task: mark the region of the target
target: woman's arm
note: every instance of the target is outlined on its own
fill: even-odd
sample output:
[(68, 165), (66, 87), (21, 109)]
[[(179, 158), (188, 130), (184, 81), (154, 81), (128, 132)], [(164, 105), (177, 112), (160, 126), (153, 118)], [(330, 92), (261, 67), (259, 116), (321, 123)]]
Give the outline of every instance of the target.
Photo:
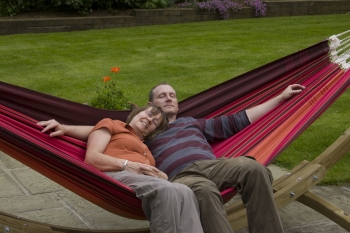
[(164, 179), (168, 179), (167, 175), (156, 168), (152, 166), (136, 162), (128, 161), (125, 167), (124, 165), (126, 160), (112, 157), (103, 153), (111, 139), (111, 135), (110, 131), (106, 128), (101, 128), (94, 131), (89, 135), (87, 145), (87, 149), (86, 153), (85, 162), (95, 167), (101, 171), (120, 171), (124, 169), (128, 171), (133, 173), (146, 175), (160, 178)]
[(48, 130), (52, 130), (55, 132), (50, 133), (50, 136), (53, 137), (65, 135), (78, 139), (86, 141), (87, 140), (89, 135), (93, 128), (93, 126), (86, 126), (66, 125), (61, 124), (54, 119), (50, 119), (52, 120), (38, 122), (37, 125), (43, 126), (45, 128), (41, 131), (43, 132), (47, 132)]
[(84, 162), (93, 166), (101, 171), (118, 171), (122, 170), (125, 160), (112, 157), (103, 153), (111, 139), (111, 135), (110, 131), (106, 128), (101, 128), (94, 131), (90, 134), (88, 138), (86, 154)]

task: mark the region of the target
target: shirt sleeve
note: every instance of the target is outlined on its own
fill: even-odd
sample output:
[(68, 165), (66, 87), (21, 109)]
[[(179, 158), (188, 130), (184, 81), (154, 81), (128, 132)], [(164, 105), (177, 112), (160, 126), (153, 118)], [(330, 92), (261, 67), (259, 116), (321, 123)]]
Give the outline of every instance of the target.
[(126, 123), (118, 120), (113, 120), (109, 118), (105, 118), (97, 123), (94, 127), (92, 131), (92, 132), (98, 129), (105, 128), (106, 128), (110, 131), (111, 135), (117, 134), (118, 133), (122, 133), (130, 131), (131, 130), (126, 129)]
[(112, 135), (113, 133), (113, 120), (109, 118), (106, 118), (102, 120), (97, 123), (94, 127), (92, 131), (92, 132), (99, 129), (103, 128), (107, 128), (111, 133)]
[(219, 140), (227, 139), (228, 138), (234, 135), (250, 125), (250, 122), (246, 113), (246, 111), (242, 111), (226, 116), (222, 116), (214, 118), (211, 118), (204, 121), (204, 130), (203, 132), (208, 141), (213, 142)]

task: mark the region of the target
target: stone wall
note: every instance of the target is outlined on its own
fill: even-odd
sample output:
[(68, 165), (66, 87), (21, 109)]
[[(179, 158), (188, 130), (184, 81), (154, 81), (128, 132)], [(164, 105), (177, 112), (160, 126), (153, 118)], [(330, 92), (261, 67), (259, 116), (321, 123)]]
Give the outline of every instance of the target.
[[(95, 17), (56, 18), (42, 19), (6, 19), (0, 20), (0, 35), (31, 33), (64, 32), (69, 31), (100, 29), (110, 28), (127, 27), (153, 25), (170, 24), (205, 21), (221, 20), (219, 14), (211, 11), (207, 11), (184, 8), (178, 9), (163, 9), (149, 10), (141, 9), (133, 10), (131, 15), (125, 16)], [(266, 17), (294, 16), (307, 15), (334, 14), (342, 14), (350, 12), (350, 0), (300, 1), (277, 1), (266, 1), (267, 7), (267, 13)], [(238, 19), (251, 18), (255, 17), (254, 9), (248, 7), (236, 12), (231, 13), (231, 19)]]
[(303, 1), (297, 0), (295, 1), (267, 1), (267, 17), (293, 16), (310, 15), (334, 14), (341, 14), (350, 13), (350, 0), (335, 0), (307, 1)]

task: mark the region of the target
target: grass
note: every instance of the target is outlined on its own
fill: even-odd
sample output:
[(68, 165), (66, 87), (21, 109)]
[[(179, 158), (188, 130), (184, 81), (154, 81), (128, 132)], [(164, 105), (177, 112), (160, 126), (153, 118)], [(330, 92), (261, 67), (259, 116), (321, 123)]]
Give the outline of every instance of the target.
[[(118, 65), (121, 69), (115, 80), (130, 101), (143, 106), (147, 101), (148, 90), (156, 84), (166, 81), (173, 85), (177, 91), (180, 101), (206, 89), (252, 69), (312, 45), (334, 35), (349, 29), (350, 15), (332, 15), (270, 18), (260, 18), (194, 23), (99, 30), (63, 33), (33, 34), (0, 36), (0, 76), (2, 81), (81, 103), (89, 102), (96, 90), (96, 86), (102, 84), (102, 77), (110, 74), (109, 68)], [(287, 168), (293, 167), (304, 159), (311, 160), (324, 150), (350, 126), (349, 91), (346, 91), (333, 106), (304, 133), (277, 159), (276, 163)], [(350, 177), (347, 168), (350, 159), (348, 155), (330, 170), (323, 184), (350, 184)]]

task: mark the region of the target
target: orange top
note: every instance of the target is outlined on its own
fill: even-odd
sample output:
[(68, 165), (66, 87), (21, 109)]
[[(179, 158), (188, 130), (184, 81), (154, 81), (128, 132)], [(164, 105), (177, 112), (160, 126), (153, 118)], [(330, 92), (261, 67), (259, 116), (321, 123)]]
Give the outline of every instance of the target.
[(151, 153), (148, 148), (143, 142), (135, 133), (131, 126), (123, 122), (118, 120), (114, 120), (106, 118), (96, 124), (92, 131), (102, 128), (107, 128), (111, 134), (111, 138), (104, 152), (104, 154), (111, 156), (116, 158), (129, 160), (133, 162), (138, 162), (150, 165), (155, 166), (155, 161)]

